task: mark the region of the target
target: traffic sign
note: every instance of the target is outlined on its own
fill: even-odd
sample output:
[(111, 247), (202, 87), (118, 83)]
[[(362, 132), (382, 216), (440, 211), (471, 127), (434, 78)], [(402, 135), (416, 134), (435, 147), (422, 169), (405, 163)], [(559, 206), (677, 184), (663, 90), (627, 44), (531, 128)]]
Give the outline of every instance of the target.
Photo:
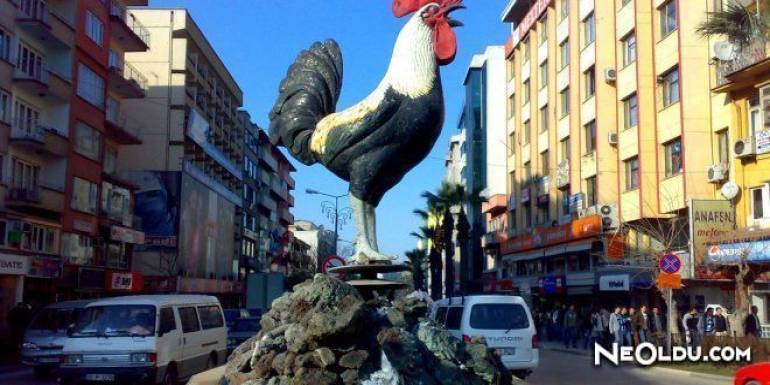
[(678, 255), (672, 254), (667, 254), (662, 256), (659, 262), (659, 269), (664, 273), (671, 274), (675, 274), (679, 273), (682, 267), (682, 262)]
[[(332, 268), (336, 267), (345, 266), (346, 264), (345, 260), (341, 256), (331, 255), (325, 259), (321, 267), (323, 273), (327, 273)], [(338, 274), (333, 274), (337, 279), (342, 277)]]
[(681, 289), (682, 285), (682, 278), (680, 274), (676, 274), (660, 273), (657, 278), (657, 287), (660, 289)]

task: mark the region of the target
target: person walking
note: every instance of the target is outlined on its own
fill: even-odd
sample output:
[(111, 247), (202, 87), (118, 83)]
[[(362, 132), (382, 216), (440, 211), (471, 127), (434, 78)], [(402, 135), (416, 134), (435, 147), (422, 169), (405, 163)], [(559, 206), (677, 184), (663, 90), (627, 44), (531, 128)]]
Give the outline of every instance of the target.
[(759, 338), (761, 330), (761, 326), (760, 321), (758, 317), (758, 306), (751, 306), (751, 312), (748, 316), (745, 321), (744, 327), (745, 335), (748, 336), (753, 336)]
[(621, 309), (621, 313), (620, 330), (622, 338), (622, 346), (632, 346), (633, 342), (632, 337), (631, 323), (629, 313), (629, 309), (625, 307)]
[(577, 340), (577, 335), (576, 337), (578, 322), (578, 317), (574, 305), (570, 305), (569, 309), (565, 312), (564, 317), (563, 327), (564, 333), (564, 340), (565, 348), (573, 347), (571, 348), (576, 348)]
[(586, 341), (584, 345), (584, 349), (588, 349), (589, 342), (594, 347), (596, 343), (601, 345), (603, 343), (605, 327), (602, 315), (600, 310), (595, 310), (590, 316), (589, 329), (589, 333), (590, 338), (586, 339)]
[(728, 331), (729, 325), (721, 307), (717, 307), (715, 316), (714, 314), (715, 324), (715, 335), (721, 338), (729, 335)]
[(629, 330), (631, 335), (631, 339), (632, 343), (631, 346), (635, 346), (639, 344), (638, 325), (637, 320), (638, 314), (634, 307), (629, 307), (628, 312), (628, 316)]
[(708, 308), (703, 319), (704, 320), (703, 325), (703, 333), (705, 336), (709, 336), (713, 335), (716, 331), (716, 321), (713, 308)]
[(688, 313), (683, 317), (682, 321), (682, 325), (685, 331), (686, 335), (686, 339), (688, 346), (693, 347), (699, 346), (699, 336), (701, 328), (701, 321), (696, 308), (692, 307)]
[(647, 307), (644, 305), (642, 305), (639, 311), (636, 315), (636, 319), (635, 321), (637, 333), (637, 344), (648, 342), (650, 335), (650, 317), (647, 311)]
[(612, 336), (609, 331), (610, 313), (605, 307), (601, 307), (600, 312), (604, 329), (602, 334), (602, 338), (601, 343), (604, 346), (608, 346), (611, 341)]
[(608, 330), (610, 334), (613, 338), (613, 342), (618, 345), (622, 345), (622, 338), (621, 328), (622, 320), (621, 307), (617, 306), (614, 311), (609, 317)]

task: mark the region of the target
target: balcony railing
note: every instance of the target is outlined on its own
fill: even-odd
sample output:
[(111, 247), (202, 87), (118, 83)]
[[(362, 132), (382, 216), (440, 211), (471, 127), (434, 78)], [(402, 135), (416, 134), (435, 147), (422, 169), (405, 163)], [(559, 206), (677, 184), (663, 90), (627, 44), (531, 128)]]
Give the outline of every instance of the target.
[(37, 120), (15, 119), (12, 126), (10, 139), (15, 140), (33, 140), (41, 143), (45, 141), (45, 127)]
[(35, 186), (36, 187), (22, 187), (20, 188), (14, 187), (8, 190), (8, 194), (7, 199), (13, 201), (28, 202), (37, 203), (41, 201), (41, 193), (39, 187)]
[(759, 38), (757, 41), (749, 45), (734, 51), (732, 60), (717, 60), (717, 85), (720, 86), (729, 82), (728, 77), (729, 75), (746, 68), (758, 62), (767, 58), (767, 50), (765, 41)]
[(115, 1), (110, 1), (110, 15), (117, 17), (125, 23), (142, 41), (145, 45), (149, 46), (150, 37), (149, 30), (140, 23), (133, 14), (128, 11), (123, 5)]
[(15, 68), (13, 76), (15, 80), (30, 81), (34, 81), (48, 86), (50, 74), (43, 63), (42, 65), (31, 68), (33, 69), (25, 70), (19, 67)]
[(106, 112), (105, 117), (107, 121), (127, 132), (135, 137), (139, 137), (139, 131), (131, 122), (120, 109), (119, 103), (114, 101), (108, 101), (106, 104)]
[(50, 13), (48, 8), (47, 1), (43, 0), (19, 0), (18, 19), (39, 21), (45, 24), (49, 24)]
[(133, 80), (142, 90), (146, 91), (148, 87), (148, 83), (147, 78), (143, 75), (134, 67), (130, 63), (126, 63), (115, 51), (110, 51), (108, 64), (110, 69), (120, 74), (125, 80)]

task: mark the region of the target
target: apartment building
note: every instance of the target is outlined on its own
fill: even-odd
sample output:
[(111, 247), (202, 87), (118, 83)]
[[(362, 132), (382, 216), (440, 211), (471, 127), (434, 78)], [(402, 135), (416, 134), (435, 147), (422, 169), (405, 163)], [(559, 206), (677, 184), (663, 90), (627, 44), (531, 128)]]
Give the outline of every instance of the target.
[(506, 153), (505, 84), (505, 52), (503, 46), (489, 46), (483, 54), (474, 55), (467, 71), (464, 84), (466, 90), (465, 103), (458, 127), (464, 136), (462, 145), (458, 143), (463, 161), (460, 179), (468, 192), (476, 193), (488, 200), (483, 204), (468, 204), (466, 211), (470, 225), (470, 244), (468, 248), (471, 257), (469, 261), (460, 261), (454, 272), (460, 276), (454, 281), (459, 283), (472, 282), (472, 288), (481, 289), (483, 272), (491, 273), (495, 267), (493, 261), (497, 258), (499, 241), (491, 240), (485, 234), (505, 226), (506, 169), (504, 161), (497, 159), (497, 154)]
[(284, 236), (294, 219), (289, 209), (295, 205), (292, 193), (295, 183), (290, 173), (296, 171), (283, 154), (269, 142), (267, 134), (258, 126), (250, 121), (248, 113), (240, 111), (246, 128), (244, 137), (245, 142), (244, 178), (243, 195), (244, 203), (242, 220), (243, 238), (241, 251), (243, 266), (246, 272), (269, 272), (274, 259), (284, 251)]
[(130, 147), (118, 154), (119, 174), (136, 185), (136, 212), (146, 236), (144, 245), (137, 251), (135, 269), (151, 276), (149, 287), (160, 291), (199, 292), (218, 294), (227, 302), (230, 295), (235, 302), (234, 292), (239, 291), (241, 221), (244, 150), (244, 121), (239, 119), (238, 110), (242, 103), (242, 91), (188, 12), (183, 9), (132, 9), (135, 19), (145, 26), (153, 43), (147, 52), (131, 52), (126, 54), (126, 61), (149, 79), (146, 99), (123, 101), (122, 108), (126, 115), (134, 117), (142, 128), (137, 134), (141, 144)]
[(455, 184), (465, 185), (462, 176), (466, 165), (463, 147), (466, 146), (465, 137), (465, 131), (461, 129), (460, 133), (453, 135), (450, 139), (449, 148), (445, 160), (445, 164), (446, 174), (443, 180), (448, 183)]
[[(507, 43), (508, 144), (512, 154), (508, 156), (509, 230), (501, 247), (503, 257), (500, 275), (536, 296), (560, 298), (565, 295), (611, 299), (619, 293), (608, 290), (602, 282), (619, 279), (637, 302), (656, 301), (650, 290), (651, 276), (626, 267), (640, 263), (637, 250), (667, 248), (683, 257), (687, 266), (682, 277), (689, 280), (687, 292), (678, 301), (684, 306), (703, 302), (726, 303), (729, 298), (712, 282), (695, 275), (704, 258), (689, 245), (708, 242), (702, 235), (683, 232), (681, 239), (655, 239), (648, 233), (634, 230), (644, 223), (665, 225), (680, 217), (693, 228), (699, 216), (689, 214), (694, 207), (713, 213), (730, 204), (720, 193), (721, 185), (709, 182), (708, 169), (722, 162), (718, 143), (731, 140), (722, 136), (730, 126), (731, 109), (724, 93), (714, 91), (718, 84), (712, 48), (695, 30), (718, 2), (703, 0), (684, 2), (680, 0), (542, 0), (530, 2), (513, 0), (507, 4), (501, 19), (511, 25), (511, 36)], [(621, 224), (629, 224), (622, 252), (612, 245), (619, 240), (613, 235)]]
[(297, 220), (288, 227), (295, 238), (310, 246), (307, 253), (315, 265), (310, 267), (315, 271), (321, 271), (322, 265), (327, 257), (335, 254), (335, 235), (333, 231), (325, 229), (322, 225), (320, 226), (311, 221), (305, 220)]

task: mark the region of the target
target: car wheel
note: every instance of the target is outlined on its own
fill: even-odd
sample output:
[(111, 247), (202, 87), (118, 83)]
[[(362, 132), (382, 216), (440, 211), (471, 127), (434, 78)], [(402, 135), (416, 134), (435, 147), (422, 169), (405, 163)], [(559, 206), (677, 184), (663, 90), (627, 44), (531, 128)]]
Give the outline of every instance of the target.
[(169, 366), (166, 370), (162, 384), (165, 385), (178, 385), (178, 377), (177, 372), (175, 366)]
[(39, 379), (43, 379), (48, 378), (51, 373), (52, 369), (52, 367), (48, 366), (37, 366), (33, 368), (34, 376)]
[(212, 353), (209, 357), (206, 364), (206, 370), (209, 370), (214, 368), (217, 366), (217, 362), (216, 353)]

